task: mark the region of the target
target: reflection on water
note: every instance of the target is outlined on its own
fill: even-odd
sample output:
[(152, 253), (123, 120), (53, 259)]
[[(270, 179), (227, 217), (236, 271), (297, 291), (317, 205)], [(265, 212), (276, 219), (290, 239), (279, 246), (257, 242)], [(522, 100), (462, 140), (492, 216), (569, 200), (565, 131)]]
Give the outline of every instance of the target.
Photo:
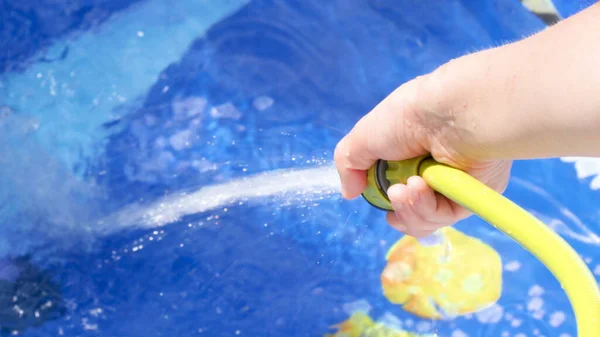
[(560, 160), (570, 163), (574, 163), (575, 168), (579, 179), (584, 179), (591, 178), (590, 184), (590, 188), (594, 190), (600, 190), (600, 158), (587, 158), (569, 157), (565, 157)]
[(26, 258), (1, 258), (0, 263), (0, 332), (4, 335), (15, 335), (33, 327), (39, 327), (47, 321), (58, 319), (65, 315), (66, 309), (59, 286), (51, 280), (51, 276), (34, 265)]
[[(540, 187), (530, 182), (517, 178), (512, 178), (513, 183), (518, 184), (521, 188), (521, 194), (525, 199), (535, 200), (535, 203), (532, 207), (526, 204), (521, 205), (562, 236), (596, 246), (600, 245), (600, 238), (599, 234), (595, 233), (591, 227), (584, 224), (573, 212), (556, 200), (550, 194)], [(550, 215), (545, 213), (550, 211), (555, 214)], [(527, 194), (534, 194), (532, 197)]]

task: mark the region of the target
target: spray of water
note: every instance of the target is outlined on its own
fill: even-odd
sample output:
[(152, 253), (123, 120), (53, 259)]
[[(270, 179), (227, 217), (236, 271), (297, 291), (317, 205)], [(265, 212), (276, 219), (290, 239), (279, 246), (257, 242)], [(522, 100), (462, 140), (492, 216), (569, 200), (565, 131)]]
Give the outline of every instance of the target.
[(168, 195), (150, 204), (133, 204), (99, 221), (96, 228), (102, 231), (111, 231), (126, 228), (138, 227), (147, 228), (162, 226), (176, 221), (187, 215), (200, 213), (222, 208), (235, 203), (252, 201), (250, 199), (265, 199), (277, 197), (279, 202), (303, 202), (340, 192), (339, 178), (334, 167), (329, 165), (305, 169), (276, 170), (252, 176), (246, 177), (220, 184), (203, 187), (193, 193), (181, 192)]
[(83, 238), (95, 233), (87, 224), (94, 224), (102, 211), (105, 192), (92, 181), (86, 181), (81, 173), (81, 165), (101, 156), (106, 135), (103, 125), (133, 109), (148, 90), (157, 80), (164, 69), (181, 58), (193, 41), (202, 36), (213, 24), (247, 4), (248, 0), (226, 0), (212, 1), (184, 0), (173, 2), (158, 0), (147, 0), (115, 15), (98, 28), (58, 40), (50, 48), (42, 50), (35, 58), (55, 59), (55, 61), (34, 63), (22, 72), (9, 72), (0, 74), (0, 256), (26, 254), (34, 248), (53, 241), (59, 246), (75, 245), (81, 247)]

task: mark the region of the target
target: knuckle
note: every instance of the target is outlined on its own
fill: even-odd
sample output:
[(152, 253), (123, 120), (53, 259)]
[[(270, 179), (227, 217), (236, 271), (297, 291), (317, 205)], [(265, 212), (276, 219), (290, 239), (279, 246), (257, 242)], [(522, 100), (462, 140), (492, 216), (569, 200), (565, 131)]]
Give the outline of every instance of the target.
[(408, 111), (415, 110), (423, 100), (423, 98), (427, 91), (425, 83), (429, 75), (421, 75), (399, 86), (389, 97), (386, 101), (389, 102), (391, 109), (396, 110)]
[(334, 160), (338, 168), (346, 168), (351, 161), (351, 153), (349, 148), (347, 144), (349, 139), (345, 136), (337, 145), (334, 151)]

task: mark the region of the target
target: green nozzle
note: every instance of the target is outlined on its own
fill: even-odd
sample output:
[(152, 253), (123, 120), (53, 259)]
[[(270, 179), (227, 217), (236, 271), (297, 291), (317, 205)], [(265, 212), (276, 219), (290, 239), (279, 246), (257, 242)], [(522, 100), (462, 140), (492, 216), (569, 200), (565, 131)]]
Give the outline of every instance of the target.
[(367, 186), (362, 194), (363, 198), (373, 206), (384, 211), (392, 211), (393, 208), (386, 193), (390, 186), (400, 183), (405, 184), (410, 177), (419, 175), (419, 168), (422, 162), (431, 156), (426, 155), (406, 160), (398, 161), (392, 161), (378, 160), (367, 172)]

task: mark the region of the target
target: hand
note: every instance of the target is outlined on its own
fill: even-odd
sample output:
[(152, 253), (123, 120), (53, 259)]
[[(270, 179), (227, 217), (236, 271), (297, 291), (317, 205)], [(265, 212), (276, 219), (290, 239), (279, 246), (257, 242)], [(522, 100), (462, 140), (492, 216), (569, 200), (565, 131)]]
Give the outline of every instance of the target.
[[(600, 37), (600, 4), (595, 4), (549, 28), (520, 41), (461, 57), (445, 64), (431, 73), (408, 82), (398, 88), (358, 122), (348, 135), (341, 140), (335, 150), (335, 161), (341, 180), (343, 197), (350, 199), (358, 197), (366, 186), (366, 172), (378, 159), (391, 160), (403, 160), (429, 153), (438, 161), (463, 170), (500, 193), (506, 188), (513, 159), (526, 159), (565, 156), (600, 156), (600, 94), (600, 68), (596, 65), (600, 54), (600, 44), (596, 43)], [(443, 226), (451, 225), (471, 214), (467, 210), (437, 194), (420, 177), (411, 177), (405, 185), (390, 186), (388, 193), (395, 211), (387, 215), (388, 222), (400, 231), (415, 237), (424, 237)]]
[[(366, 187), (366, 172), (378, 159), (391, 160), (403, 160), (429, 153), (438, 161), (463, 170), (500, 193), (504, 192), (510, 175), (512, 160), (495, 160), (483, 155), (482, 143), (475, 139), (472, 130), (477, 127), (477, 116), (480, 111), (485, 111), (478, 102), (482, 94), (492, 86), (482, 87), (480, 68), (486, 66), (489, 51), (475, 54), (450, 62), (430, 74), (415, 79), (399, 87), (358, 122), (348, 135), (341, 140), (335, 149), (335, 161), (341, 180), (343, 197), (349, 199), (357, 198)], [(420, 176), (410, 177), (406, 185), (399, 184), (389, 187), (388, 195), (395, 211), (387, 213), (387, 221), (399, 231), (418, 238), (426, 236), (441, 227), (451, 225), (470, 215), (469, 211), (432, 190)]]

